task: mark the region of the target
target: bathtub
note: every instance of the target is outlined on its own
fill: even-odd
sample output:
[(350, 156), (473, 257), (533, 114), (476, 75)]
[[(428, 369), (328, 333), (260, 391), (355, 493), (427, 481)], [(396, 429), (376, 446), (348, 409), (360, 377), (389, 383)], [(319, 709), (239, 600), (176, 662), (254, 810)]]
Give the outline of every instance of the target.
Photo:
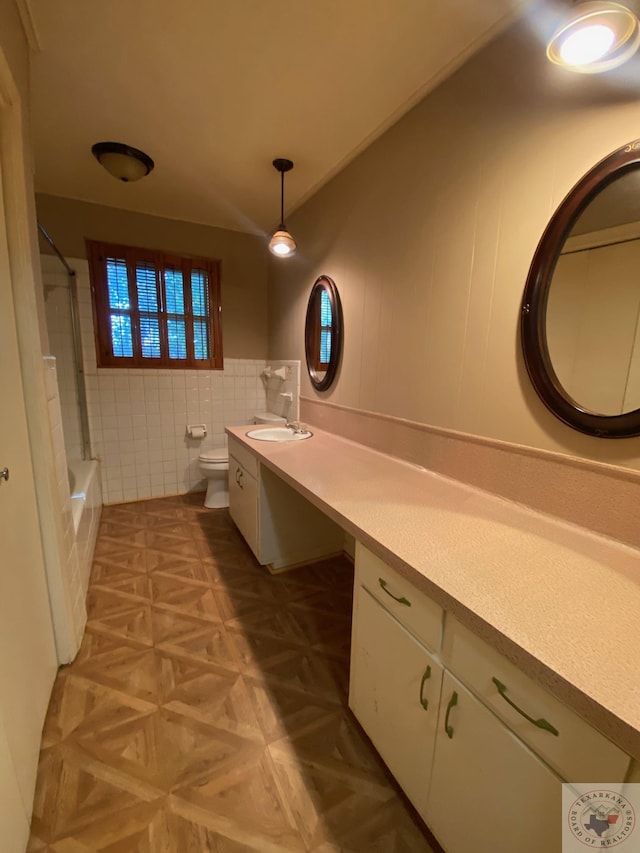
[(102, 506), (101, 488), (98, 462), (94, 460), (87, 461), (69, 461), (69, 484), (71, 496), (71, 507), (78, 554), (83, 600), (86, 595)]

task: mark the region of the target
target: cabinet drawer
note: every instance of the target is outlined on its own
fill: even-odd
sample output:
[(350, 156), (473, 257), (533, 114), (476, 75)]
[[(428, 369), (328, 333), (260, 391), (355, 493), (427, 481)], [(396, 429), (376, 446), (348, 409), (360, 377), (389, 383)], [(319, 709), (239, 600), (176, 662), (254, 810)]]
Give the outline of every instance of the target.
[(257, 457), (253, 454), (238, 441), (229, 435), (228, 440), (228, 445), (229, 457), (233, 456), (242, 466), (245, 470), (257, 478), (258, 476), (258, 462)]
[[(462, 682), (467, 684), (479, 698), (506, 722), (511, 729), (568, 782), (581, 782), (599, 780), (611, 782), (623, 781), (631, 760), (628, 756), (575, 713), (536, 684), (517, 667), (453, 618), (448, 616), (445, 631), (443, 658), (447, 666)], [(548, 723), (557, 733), (532, 721)], [(523, 713), (532, 719), (526, 719)]]
[(442, 608), (418, 590), (408, 581), (402, 577), (379, 558), (358, 542), (356, 546), (356, 583), (364, 587), (416, 637), (432, 650), (438, 651), (441, 645), (443, 614)]

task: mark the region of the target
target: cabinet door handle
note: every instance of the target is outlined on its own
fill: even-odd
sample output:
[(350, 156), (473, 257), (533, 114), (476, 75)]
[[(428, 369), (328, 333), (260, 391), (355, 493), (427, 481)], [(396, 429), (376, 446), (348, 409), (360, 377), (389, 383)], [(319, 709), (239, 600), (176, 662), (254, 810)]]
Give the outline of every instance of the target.
[(555, 736), (559, 736), (559, 732), (554, 726), (544, 719), (542, 718), (536, 720), (530, 716), (513, 702), (506, 694), (507, 690), (506, 686), (495, 677), (493, 677), (492, 680), (504, 700), (519, 714), (535, 726), (549, 732)]
[(452, 708), (458, 704), (458, 695), (456, 691), (454, 691), (449, 701), (446, 712), (444, 723), (444, 728), (447, 735), (452, 740), (454, 733), (454, 729), (449, 723), (449, 718)]
[(387, 583), (384, 579), (379, 577), (378, 582), (383, 591), (397, 602), (403, 605), (407, 606), (411, 606), (411, 602), (404, 597), (400, 597), (396, 596), (391, 592), (387, 589)]
[(428, 665), (422, 677), (420, 687), (420, 703), (424, 709), (424, 710), (428, 710), (428, 700), (424, 698), (423, 693), (425, 682), (430, 678), (431, 674), (431, 669), (430, 665)]
[(243, 485), (241, 481), (243, 475), (243, 471), (239, 468), (237, 468), (236, 471), (236, 482), (241, 490), (242, 488), (243, 490)]

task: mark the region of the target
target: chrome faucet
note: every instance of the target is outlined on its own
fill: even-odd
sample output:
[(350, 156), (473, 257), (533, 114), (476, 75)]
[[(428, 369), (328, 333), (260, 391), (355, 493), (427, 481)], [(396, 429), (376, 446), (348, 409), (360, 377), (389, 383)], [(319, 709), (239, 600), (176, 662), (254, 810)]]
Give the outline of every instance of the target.
[(285, 427), (292, 430), (296, 434), (302, 434), (307, 432), (306, 427), (298, 421), (286, 421)]

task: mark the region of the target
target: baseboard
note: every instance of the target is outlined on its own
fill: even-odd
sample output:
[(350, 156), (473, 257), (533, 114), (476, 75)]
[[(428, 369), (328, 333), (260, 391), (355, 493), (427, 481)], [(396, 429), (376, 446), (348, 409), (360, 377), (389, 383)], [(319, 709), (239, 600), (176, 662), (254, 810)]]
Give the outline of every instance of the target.
[(344, 551), (338, 551), (320, 557), (316, 557), (303, 561), (285, 565), (281, 567), (274, 567), (273, 564), (264, 564), (264, 568), (272, 575), (277, 575), (297, 569), (302, 567), (324, 562), (328, 560), (340, 557), (346, 557), (353, 563), (353, 559)]

